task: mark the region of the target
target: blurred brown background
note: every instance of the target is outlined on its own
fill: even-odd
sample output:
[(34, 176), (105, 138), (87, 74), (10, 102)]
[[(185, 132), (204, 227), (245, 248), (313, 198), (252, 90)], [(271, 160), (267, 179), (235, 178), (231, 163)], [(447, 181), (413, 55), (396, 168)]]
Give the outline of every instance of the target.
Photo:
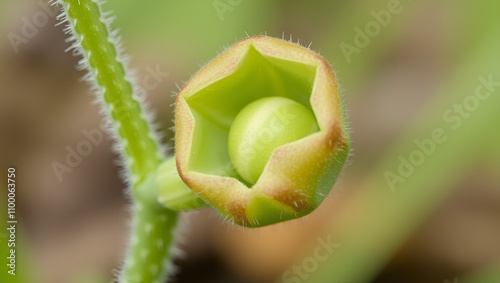
[[(172, 93), (204, 63), (216, 56), (221, 49), (246, 36), (265, 33), (272, 36), (298, 39), (330, 60), (340, 79), (349, 109), (354, 151), (351, 162), (321, 209), (302, 219), (258, 229), (244, 229), (222, 222), (212, 209), (182, 214), (181, 227), (183, 256), (176, 259), (179, 269), (176, 282), (272, 282), (303, 255), (327, 226), (342, 227), (354, 216), (347, 213), (352, 199), (374, 167), (418, 118), (424, 116), (439, 90), (450, 77), (484, 31), (476, 19), (482, 16), (465, 1), (401, 1), (404, 8), (377, 37), (348, 63), (339, 45), (343, 41), (353, 42), (355, 26), (363, 27), (371, 18), (370, 10), (386, 6), (387, 1), (242, 1), (221, 15), (212, 1), (115, 1), (110, 1), (105, 7), (116, 11), (117, 19), (114, 26), (120, 28), (139, 83), (149, 89), (147, 100), (156, 114), (167, 144), (171, 139)], [(101, 118), (86, 85), (78, 80), (85, 74), (74, 69), (78, 59), (63, 51), (68, 47), (65, 37), (52, 14), (27, 42), (14, 47), (8, 33), (22, 34), (27, 22), (46, 7), (43, 1), (2, 1), (1, 7), (0, 76), (0, 166), (4, 172), (8, 166), (15, 166), (18, 173), (17, 201), (25, 263), (34, 282), (108, 282), (121, 261), (127, 240), (130, 202), (125, 195), (109, 137), (95, 147), (72, 172), (63, 174), (60, 182), (52, 166), (53, 162), (65, 163), (68, 146), (74, 150), (85, 138), (82, 132), (100, 128)], [(411, 235), (373, 282), (442, 282), (500, 260), (500, 176), (497, 163), (479, 159), (473, 161), (466, 173), (456, 177), (453, 187)], [(169, 74), (151, 79), (153, 69)], [(498, 131), (498, 121), (492, 121), (491, 131)], [(370, 231), (366, 231), (366, 241), (370, 241)], [(498, 36), (498, 27), (491, 35)]]

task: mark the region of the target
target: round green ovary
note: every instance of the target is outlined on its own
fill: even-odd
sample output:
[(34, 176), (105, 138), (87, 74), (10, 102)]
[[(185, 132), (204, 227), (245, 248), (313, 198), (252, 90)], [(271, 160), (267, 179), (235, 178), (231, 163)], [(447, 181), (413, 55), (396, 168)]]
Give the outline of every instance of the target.
[(318, 131), (318, 128), (315, 117), (310, 109), (295, 101), (287, 98), (279, 97), (267, 97), (254, 101), (241, 110), (236, 117), (229, 131), (228, 144), (229, 156), (236, 170), (244, 180), (252, 184), (256, 183), (272, 153), (277, 147), (297, 140)]

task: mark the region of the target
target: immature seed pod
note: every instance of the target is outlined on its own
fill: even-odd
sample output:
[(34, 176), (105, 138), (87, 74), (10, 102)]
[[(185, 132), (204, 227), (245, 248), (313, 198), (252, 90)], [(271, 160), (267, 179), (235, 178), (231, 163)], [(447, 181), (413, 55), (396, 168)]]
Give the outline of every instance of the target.
[(267, 225), (303, 216), (317, 208), (333, 186), (347, 157), (350, 147), (350, 135), (343, 104), (334, 72), (326, 60), (308, 49), (286, 41), (265, 36), (248, 37), (237, 43), (212, 61), (195, 75), (183, 86), (176, 100), (175, 115), (175, 138), (177, 169), (182, 180), (205, 201), (231, 220), (241, 225), (255, 227)]

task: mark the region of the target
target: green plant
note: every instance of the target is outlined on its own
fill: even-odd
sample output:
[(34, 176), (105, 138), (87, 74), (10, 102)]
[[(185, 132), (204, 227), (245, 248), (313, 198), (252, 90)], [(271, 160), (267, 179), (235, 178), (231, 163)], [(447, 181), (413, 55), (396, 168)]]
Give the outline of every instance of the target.
[(110, 21), (102, 11), (100, 5), (93, 1), (86, 0), (72, 1), (60, 1), (64, 9), (61, 21), (68, 21), (65, 31), (72, 34), (69, 40), (74, 41), (70, 48), (76, 50), (77, 54), (81, 54), (85, 57), (80, 62), (80, 66), (89, 70), (87, 79), (94, 84), (105, 113), (109, 113), (120, 150), (125, 162), (127, 171), (126, 175), (132, 190), (132, 195), (135, 202), (135, 208), (133, 228), (128, 254), (122, 275), (122, 280), (126, 282), (153, 282), (164, 277), (165, 271), (164, 259), (168, 258), (169, 248), (172, 242), (173, 230), (177, 221), (177, 212), (162, 207), (156, 199), (155, 173), (164, 158), (161, 153), (159, 143), (151, 128), (149, 121), (145, 115), (133, 84), (127, 75), (123, 60), (117, 47), (116, 35), (110, 32)]
[(204, 207), (208, 203), (234, 222), (245, 226), (256, 227), (300, 217), (316, 209), (332, 187), (348, 155), (350, 144), (348, 124), (335, 76), (329, 64), (317, 54), (305, 48), (285, 41), (263, 36), (248, 38), (236, 44), (199, 71), (182, 89), (177, 97), (176, 112), (176, 159), (162, 155), (160, 144), (143, 109), (143, 103), (137, 95), (138, 90), (128, 76), (116, 34), (110, 31), (109, 15), (102, 12), (100, 2), (88, 0), (59, 0), (63, 8), (62, 21), (68, 21), (65, 31), (72, 34), (69, 40), (74, 43), (69, 47), (84, 57), (79, 66), (89, 70), (87, 80), (93, 83), (105, 113), (109, 114), (112, 128), (125, 163), (126, 174), (135, 208), (133, 228), (129, 249), (120, 281), (127, 282), (161, 282), (167, 272), (174, 231), (179, 211)]
[(264, 36), (246, 38), (237, 43), (198, 72), (183, 88), (177, 97), (175, 115), (176, 155), (179, 174), (185, 183), (208, 203), (232, 221), (244, 226), (257, 227), (295, 218), (305, 215), (316, 209), (332, 187), (349, 152), (350, 138), (342, 101), (334, 74), (329, 64), (317, 54), (303, 47), (281, 40)]

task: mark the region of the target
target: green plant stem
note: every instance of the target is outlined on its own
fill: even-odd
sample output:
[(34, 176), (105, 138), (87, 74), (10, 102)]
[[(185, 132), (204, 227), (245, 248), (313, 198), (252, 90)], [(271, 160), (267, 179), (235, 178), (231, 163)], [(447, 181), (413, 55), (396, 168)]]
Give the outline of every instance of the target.
[(83, 53), (93, 77), (101, 92), (103, 99), (111, 117), (129, 166), (133, 179), (134, 184), (139, 183), (150, 173), (154, 171), (161, 162), (162, 158), (159, 148), (158, 142), (151, 133), (151, 128), (144, 115), (137, 97), (134, 93), (133, 85), (127, 77), (126, 70), (122, 61), (119, 57), (119, 51), (115, 45), (116, 41), (111, 34), (109, 28), (98, 4), (89, 0), (62, 0), (69, 21), (72, 25), (77, 46), (81, 45)]
[(69, 23), (68, 30), (73, 32), (74, 40), (72, 47), (80, 50), (84, 57), (83, 64), (87, 64), (91, 76), (101, 94), (103, 103), (112, 120), (115, 131), (122, 153), (126, 160), (127, 170), (130, 176), (135, 204), (135, 214), (131, 244), (125, 263), (125, 267), (119, 281), (130, 283), (141, 282), (162, 282), (165, 275), (173, 233), (177, 220), (177, 213), (161, 206), (157, 200), (157, 193), (155, 184), (156, 172), (163, 159), (158, 141), (152, 132), (151, 127), (143, 112), (140, 102), (134, 91), (133, 85), (128, 78), (125, 67), (119, 55), (119, 51), (116, 46), (117, 40), (113, 37), (109, 27), (109, 20), (105, 19), (99, 3), (89, 0), (60, 0)]
[(170, 259), (170, 246), (173, 241), (175, 228), (178, 217), (178, 213), (159, 206), (153, 207), (144, 207), (141, 202), (137, 202), (136, 207), (134, 229), (129, 248), (128, 255), (125, 261), (124, 269), (121, 275), (120, 282), (132, 283), (147, 282), (164, 282), (165, 276)]

